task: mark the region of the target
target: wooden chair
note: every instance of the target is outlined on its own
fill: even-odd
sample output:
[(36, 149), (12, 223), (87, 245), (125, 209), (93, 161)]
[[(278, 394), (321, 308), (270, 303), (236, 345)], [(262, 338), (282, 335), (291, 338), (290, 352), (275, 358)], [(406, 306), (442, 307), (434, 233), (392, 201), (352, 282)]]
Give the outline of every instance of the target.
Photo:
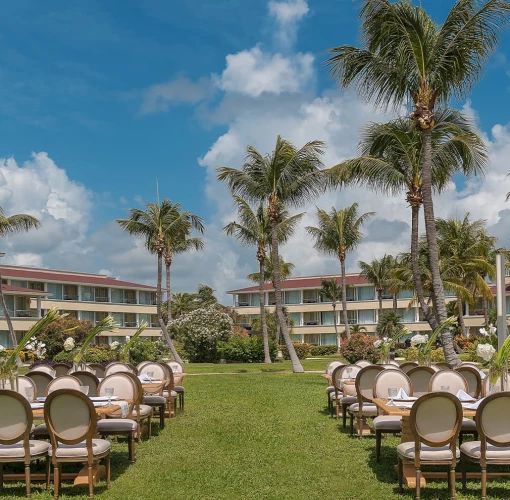
[(11, 390), (3, 389), (0, 394), (0, 490), (3, 489), (3, 463), (23, 462), (25, 467), (26, 496), (31, 497), (31, 474), (30, 467), (31, 461), (46, 458), (46, 488), (50, 482), (48, 451), (50, 447), (49, 443), (29, 439), (33, 421), (32, 410), (28, 401), (24, 396)]
[(436, 362), (438, 363), (434, 363), (432, 366), (437, 368), (440, 370), (449, 370), (453, 369), (453, 366), (450, 364), (446, 362)]
[(417, 362), (413, 362), (411, 361), (409, 362), (405, 362), (400, 365), (400, 369), (405, 373), (407, 373), (412, 369), (418, 366), (419, 366)]
[[(325, 371), (325, 375), (327, 375), (331, 376), (333, 372), (333, 370), (339, 366), (345, 366), (344, 362), (338, 361), (331, 361), (327, 366)], [(330, 411), (330, 414), (332, 414), (332, 401), (330, 397), (330, 393), (334, 393), (335, 389), (333, 385), (329, 385), (326, 389), (327, 401), (328, 410)]]
[(49, 384), (54, 378), (48, 374), (44, 372), (38, 371), (30, 371), (25, 375), (33, 381), (36, 386), (38, 395), (41, 396), (46, 394), (46, 391)]
[(413, 394), (415, 397), (419, 397), (429, 392), (429, 386), (431, 377), (436, 373), (432, 368), (424, 366), (418, 366), (413, 368), (407, 372), (412, 384), (413, 388)]
[[(32, 390), (33, 399), (37, 398), (37, 388), (33, 380), (27, 376), (20, 375), (18, 378), (18, 393), (28, 399), (27, 389)], [(5, 389), (12, 389), (9, 381), (7, 379)]]
[(480, 463), (481, 471), (481, 499), (486, 500), (487, 478), (487, 465), (510, 465), (510, 418), (510, 392), (499, 392), (486, 397), (480, 404), (476, 413), (476, 421), (479, 435), (481, 439), (464, 443), (460, 446), (462, 469), (462, 481), (463, 489), (466, 489), (466, 462)]
[(105, 366), (99, 363), (90, 363), (86, 365), (88, 366), (93, 370), (96, 377), (99, 378), (105, 378)]
[(336, 417), (338, 420), (341, 409), (342, 415), (342, 423), (344, 429), (346, 426), (347, 408), (351, 405), (357, 402), (356, 390), (354, 385), (348, 387), (343, 385), (343, 382), (350, 379), (355, 380), (357, 373), (362, 369), (357, 365), (346, 365), (344, 366), (340, 366), (334, 369), (332, 375), (332, 381), (334, 388), (334, 393), (331, 393), (330, 398), (335, 403)]
[(105, 377), (114, 373), (121, 373), (128, 372), (137, 375), (138, 373), (137, 369), (130, 364), (126, 363), (114, 362), (108, 365), (105, 370)]
[(182, 385), (185, 373), (181, 364), (175, 361), (170, 361), (165, 364), (169, 366), (173, 373), (173, 385), (172, 389), (178, 394), (180, 410), (184, 410), (185, 389), (183, 385)]
[[(389, 388), (403, 389), (409, 397), (413, 395), (412, 385), (410, 379), (404, 372), (395, 370), (384, 370), (378, 373), (373, 382), (373, 398), (389, 398)], [(382, 434), (397, 434), (401, 432), (401, 425), (402, 419), (400, 416), (380, 415), (373, 419), (373, 426), (376, 433), (376, 461), (380, 461), (380, 455)]]
[(164, 389), (170, 381), (166, 378), (170, 375), (170, 368), (159, 363), (153, 362), (144, 364), (140, 371), (140, 376), (149, 374), (147, 373), (152, 373), (152, 380), (160, 380), (160, 386), (153, 388), (144, 388), (143, 404), (150, 406), (158, 409), (160, 420), (160, 427), (164, 428), (165, 423), (164, 419), (164, 415), (166, 407), (169, 406), (169, 414), (172, 412), (177, 394), (169, 390), (166, 398), (163, 394)]
[(72, 375), (77, 371), (86, 371), (93, 374), (95, 373), (95, 370), (89, 366), (87, 365), (82, 365), (82, 366), (81, 370), (78, 370), (77, 367), (74, 366), (69, 369), (67, 373), (68, 375)]
[(152, 407), (143, 403), (144, 392), (139, 377), (129, 372), (125, 372), (124, 374), (130, 377), (135, 385), (136, 389), (136, 397), (132, 414), (132, 418), (137, 421), (138, 429), (138, 442), (141, 442), (142, 432), (142, 426), (145, 421), (147, 424), (147, 430), (148, 438), (151, 438), (151, 429), (152, 415), (153, 411)]
[(110, 441), (92, 438), (96, 431), (96, 412), (92, 402), (88, 397), (79, 391), (71, 389), (59, 389), (49, 394), (45, 402), (44, 413), (45, 422), (48, 428), (51, 442), (50, 453), (54, 469), (54, 497), (58, 500), (60, 490), (62, 474), (62, 463), (77, 462), (86, 464), (88, 471), (89, 496), (93, 498), (94, 486), (93, 468), (102, 458), (106, 459), (106, 475), (107, 489), (110, 489)]
[(431, 377), (429, 385), (429, 392), (435, 392), (439, 391), (443, 392), (447, 392), (453, 395), (457, 394), (460, 389), (467, 393), (469, 389), (466, 379), (459, 372), (452, 370), (442, 370), (437, 372)]
[(67, 375), (55, 379), (50, 382), (46, 390), (46, 396), (55, 391), (61, 389), (71, 389), (79, 391), (81, 384), (80, 380), (75, 377), (71, 375)]
[(54, 368), (52, 366), (43, 364), (41, 365), (37, 365), (32, 368), (31, 367), (31, 372), (41, 372), (45, 373), (49, 375), (53, 378), (56, 376), (56, 372)]
[(415, 438), (415, 442), (404, 442), (397, 446), (399, 489), (402, 493), (403, 463), (413, 464), (416, 470), (416, 499), (420, 500), (420, 483), (422, 466), (439, 465), (448, 465), (448, 476), (449, 498), (455, 499), (455, 468), (460, 452), (456, 444), (462, 421), (463, 411), (460, 401), (452, 394), (445, 392), (434, 392), (420, 397), (413, 405), (410, 415), (410, 426)]
[[(161, 363), (162, 368), (166, 371), (166, 381), (167, 381), (162, 394), (167, 401), (166, 405), (169, 417), (175, 416), (177, 403), (177, 399), (180, 395), (174, 390), (175, 384), (174, 379), (174, 375), (172, 370), (166, 363)], [(181, 404), (181, 410), (183, 407)], [(184, 396), (184, 392), (182, 395)]]
[(378, 365), (387, 370), (394, 370), (401, 371), (400, 366), (397, 364), (389, 363), (386, 363)]
[(80, 382), (82, 386), (89, 386), (88, 396), (93, 397), (98, 396), (98, 391), (99, 381), (97, 377), (92, 373), (88, 371), (77, 371), (73, 373), (73, 377), (77, 378)]
[(468, 387), (467, 393), (473, 397), (474, 399), (478, 399), (480, 397), (482, 390), (482, 381), (480, 373), (478, 369), (472, 366), (467, 365), (463, 366), (462, 365), (454, 369), (463, 376), (467, 383)]
[(362, 368), (373, 365), (373, 363), (367, 360), (362, 359), (355, 362), (354, 364), (361, 367)]
[(55, 377), (59, 377), (65, 375), (67, 375), (71, 367), (71, 365), (64, 363), (59, 362), (53, 364), (52, 367), (54, 369), (55, 373)]

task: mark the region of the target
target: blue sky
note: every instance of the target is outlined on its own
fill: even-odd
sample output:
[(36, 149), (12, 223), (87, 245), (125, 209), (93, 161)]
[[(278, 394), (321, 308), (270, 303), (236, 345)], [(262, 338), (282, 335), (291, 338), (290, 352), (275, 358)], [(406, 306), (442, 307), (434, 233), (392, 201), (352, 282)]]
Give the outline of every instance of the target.
[[(7, 241), (7, 262), (96, 272), (101, 270), (123, 278), (154, 282), (153, 262), (138, 245), (121, 234), (110, 221), (125, 215), (126, 209), (154, 199), (157, 178), (161, 193), (207, 219), (207, 249), (202, 256), (186, 256), (176, 263), (176, 288), (193, 289), (199, 281), (212, 284), (220, 293), (244, 283), (244, 276), (254, 268), (251, 253), (220, 235), (222, 225), (234, 215), (225, 192), (214, 180), (214, 167), (223, 164), (239, 166), (244, 146), (251, 143), (268, 152), (278, 132), (298, 143), (320, 137), (329, 143), (326, 165), (355, 153), (358, 127), (368, 120), (384, 119), (352, 94), (336, 90), (323, 65), (327, 48), (346, 43), (356, 43), (358, 3), (347, 0), (218, 1), (205, 3), (158, 0), (64, 1), (4, 2), (0, 60), (0, 157), (4, 163), (0, 185), (0, 203), (6, 211), (27, 211), (41, 217), (44, 227), (36, 233)], [(501, 184), (506, 156), (509, 88), (509, 37), (508, 32), (467, 103), (457, 103), (476, 119), (491, 146), (498, 175), (488, 184), (459, 182), (438, 206), (446, 214), (469, 210), (476, 216), (486, 218), (496, 234), (504, 236), (505, 199), (489, 211), (485, 206), (493, 185)], [(366, 258), (392, 248), (406, 249), (408, 221), (400, 201), (390, 200), (378, 205), (378, 223), (368, 230), (367, 240), (372, 242), (350, 260), (353, 268), (357, 258)], [(291, 243), (287, 254), (298, 265), (298, 274), (334, 272), (332, 260), (311, 258), (312, 249), (307, 246), (299, 253)], [(367, 196), (365, 192), (331, 193), (320, 201), (339, 206)], [(450, 1), (422, 0), (422, 5), (440, 21), (454, 2)], [(381, 233), (392, 234), (393, 241), (383, 241)], [(313, 206), (306, 214), (313, 223)]]

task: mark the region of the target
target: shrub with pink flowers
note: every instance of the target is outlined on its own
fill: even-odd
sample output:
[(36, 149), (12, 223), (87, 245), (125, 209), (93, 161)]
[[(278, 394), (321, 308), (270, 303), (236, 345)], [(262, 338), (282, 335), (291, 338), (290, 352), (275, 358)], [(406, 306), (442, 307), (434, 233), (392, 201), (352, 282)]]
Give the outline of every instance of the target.
[(341, 355), (352, 364), (359, 360), (364, 359), (374, 363), (378, 362), (379, 355), (379, 351), (374, 345), (374, 337), (366, 334), (353, 334), (349, 340), (343, 340), (341, 348)]

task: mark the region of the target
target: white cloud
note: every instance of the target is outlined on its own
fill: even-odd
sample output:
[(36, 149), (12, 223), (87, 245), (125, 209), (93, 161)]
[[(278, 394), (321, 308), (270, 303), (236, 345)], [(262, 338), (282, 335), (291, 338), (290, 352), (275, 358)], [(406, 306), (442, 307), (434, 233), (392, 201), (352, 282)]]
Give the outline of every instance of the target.
[(263, 52), (258, 45), (251, 49), (228, 55), (226, 59), (226, 68), (220, 76), (214, 76), (218, 87), (224, 91), (240, 93), (252, 97), (257, 97), (266, 92), (270, 93), (279, 94), (286, 92), (294, 93), (306, 90), (314, 76), (313, 67), (314, 57), (310, 54), (299, 53), (289, 56), (284, 56), (280, 54), (271, 54)]
[(278, 29), (276, 32), (276, 37), (277, 41), (282, 47), (287, 49), (290, 48), (295, 41), (297, 34), (298, 24), (301, 19), (310, 11), (306, 0), (296, 0), (278, 1), (270, 0), (268, 6), (270, 15), (275, 19), (278, 25)]

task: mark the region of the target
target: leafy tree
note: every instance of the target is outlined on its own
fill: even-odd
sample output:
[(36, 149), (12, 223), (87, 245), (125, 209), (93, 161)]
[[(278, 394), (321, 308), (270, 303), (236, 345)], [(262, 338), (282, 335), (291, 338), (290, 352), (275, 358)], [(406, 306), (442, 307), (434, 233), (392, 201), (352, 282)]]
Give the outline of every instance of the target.
[[(436, 103), (444, 106), (453, 98), (464, 98), (481, 75), (483, 66), (497, 46), (502, 29), (508, 22), (510, 6), (506, 0), (457, 0), (442, 25), (436, 23), (421, 6), (402, 0), (393, 3), (388, 0), (365, 0), (361, 12), (362, 48), (345, 45), (331, 49), (331, 56), (328, 61), (334, 78), (344, 89), (354, 83), (359, 94), (383, 107), (392, 105), (396, 108), (405, 104), (410, 100), (415, 106), (409, 117), (414, 128), (422, 134), (422, 146), (421, 163), (423, 204), (433, 292), (434, 311), (440, 324), (447, 320), (443, 284), (441, 280), (432, 192), (432, 135), (435, 124)], [(442, 342), (446, 361), (455, 366), (461, 362), (454, 351), (452, 334), (448, 328), (442, 331)], [(480, 165), (479, 171), (483, 170), (484, 165)]]
[(232, 193), (254, 203), (268, 203), (268, 217), (271, 227), (271, 248), (274, 272), (273, 284), (275, 291), (276, 312), (285, 343), (288, 349), (292, 364), (293, 372), (305, 372), (295, 352), (288, 330), (282, 307), (279, 262), (278, 226), (281, 221), (282, 210), (303, 205), (316, 197), (325, 188), (321, 157), (323, 153), (324, 144), (320, 141), (311, 141), (299, 149), (278, 135), (273, 152), (264, 156), (252, 146), (247, 147), (245, 162), (242, 169), (224, 167), (218, 168), (218, 180), (226, 182)]
[(338, 283), (337, 279), (334, 278), (330, 280), (322, 279), (321, 286), (319, 293), (322, 297), (331, 302), (333, 310), (334, 327), (337, 340), (338, 350), (341, 346), (341, 337), (338, 331), (336, 317), (336, 306), (338, 301), (342, 299), (342, 287)]
[(391, 339), (396, 335), (402, 333), (405, 327), (402, 323), (402, 317), (398, 314), (391, 310), (385, 310), (380, 316), (376, 328), (376, 332), (379, 337), (387, 337)]
[(314, 247), (320, 252), (337, 257), (340, 261), (341, 265), (342, 281), (342, 297), (343, 317), (345, 328), (345, 332), (348, 339), (350, 338), (350, 332), (347, 314), (346, 285), (346, 273), (345, 264), (347, 253), (351, 252), (357, 248), (362, 240), (361, 226), (376, 213), (371, 211), (361, 215), (358, 214), (358, 203), (354, 204), (338, 211), (334, 206), (330, 213), (321, 209), (317, 209), (318, 226), (309, 226), (305, 228), (315, 241)]
[(64, 349), (64, 343), (67, 338), (72, 337), (76, 346), (81, 345), (88, 336), (94, 325), (89, 321), (82, 321), (72, 317), (66, 316), (55, 321), (41, 330), (37, 336), (37, 340), (46, 344), (46, 352), (47, 358), (51, 360)]
[[(294, 264), (290, 262), (286, 262), (281, 255), (279, 259), (280, 261), (279, 271), (280, 273), (280, 280), (284, 281), (290, 278), (295, 268)], [(264, 277), (265, 282), (272, 283), (274, 278), (273, 265), (273, 261), (270, 253), (270, 257), (266, 257), (264, 266), (265, 270)], [(260, 273), (256, 272), (248, 274), (246, 278), (250, 281), (255, 282), (260, 282)], [(303, 214), (299, 214), (300, 216)]]
[(392, 274), (391, 276), (393, 260), (391, 256), (385, 255), (380, 259), (373, 258), (371, 262), (369, 263), (359, 260), (358, 265), (361, 271), (360, 276), (364, 278), (375, 287), (379, 304), (379, 310), (378, 313), (380, 318), (383, 313), (382, 301), (384, 297), (382, 297), (384, 289), (390, 285)]
[(218, 301), (214, 294), (215, 290), (211, 287), (207, 285), (203, 284), (198, 284), (197, 291), (195, 295), (195, 299), (198, 308), (204, 308), (218, 305)]
[(181, 292), (172, 294), (171, 306), (172, 312), (172, 317), (177, 318), (190, 312), (195, 309), (195, 294), (185, 292)]

